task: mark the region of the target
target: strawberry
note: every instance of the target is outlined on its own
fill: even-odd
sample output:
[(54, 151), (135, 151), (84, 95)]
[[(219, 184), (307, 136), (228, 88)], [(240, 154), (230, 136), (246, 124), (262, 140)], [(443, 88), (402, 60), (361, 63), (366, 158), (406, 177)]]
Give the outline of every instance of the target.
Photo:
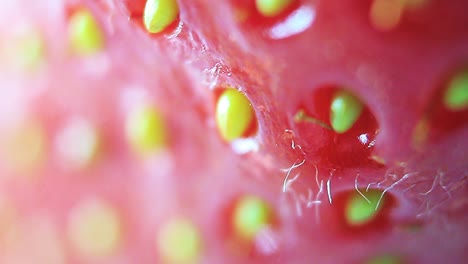
[(266, 0), (215, 1), (197, 0), (47, 0), (39, 3), (23, 0), (3, 2), (0, 17), (0, 82), (2, 89), (0, 120), (0, 263), (396, 263), (463, 263), (468, 257), (467, 195), (468, 33), (467, 4), (461, 0), (370, 0), (366, 1)]

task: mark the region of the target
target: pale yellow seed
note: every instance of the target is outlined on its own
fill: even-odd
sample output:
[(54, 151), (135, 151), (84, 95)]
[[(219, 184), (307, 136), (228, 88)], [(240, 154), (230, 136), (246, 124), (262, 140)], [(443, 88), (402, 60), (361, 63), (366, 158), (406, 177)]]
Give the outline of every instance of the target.
[(369, 190), (362, 190), (358, 192), (352, 193), (347, 202), (345, 206), (345, 217), (348, 224), (352, 226), (361, 226), (367, 224), (376, 218), (381, 212), (383, 206), (387, 203), (387, 199), (385, 199), (384, 193), (380, 190), (374, 189)]
[(386, 31), (391, 30), (398, 26), (400, 22), (402, 14), (404, 10), (405, 4), (404, 0), (374, 0), (372, 3), (369, 16), (372, 24), (375, 28), (382, 31)]
[(293, 0), (257, 0), (255, 1), (257, 9), (259, 13), (266, 17), (273, 17), (278, 15), (285, 11), (288, 7), (292, 4)]
[(144, 17), (143, 15), (144, 24), (149, 33), (159, 33), (163, 31), (178, 18), (179, 10), (178, 4), (176, 0), (147, 0), (144, 11)]
[(385, 159), (377, 155), (373, 154), (369, 156), (369, 158), (374, 161), (381, 165), (385, 165), (386, 163)]
[(254, 240), (258, 233), (264, 229), (272, 225), (273, 219), (273, 213), (271, 208), (269, 204), (265, 201), (258, 197), (254, 196), (243, 196), (237, 203), (234, 209), (233, 216), (233, 228), (237, 236), (241, 239), (246, 241), (250, 241)]
[(202, 241), (201, 236), (197, 228), (190, 220), (183, 218), (177, 218), (169, 221), (162, 225), (157, 237), (157, 246), (159, 253), (166, 264), (181, 264), (198, 263), (201, 257), (202, 245)]
[(413, 146), (417, 149), (419, 149), (423, 146), (426, 141), (429, 134), (430, 126), (430, 125), (429, 121), (427, 117), (424, 117), (418, 122), (413, 130), (412, 139)]
[(41, 164), (45, 157), (45, 146), (46, 144), (45, 133), (41, 124), (32, 120), (28, 120), (19, 124), (7, 132), (6, 136), (0, 141), (0, 152), (3, 160), (7, 162), (7, 166), (14, 171), (20, 173), (27, 173), (36, 170)]
[(129, 142), (133, 150), (137, 153), (144, 156), (146, 155), (153, 154), (163, 148), (167, 143), (168, 138), (165, 123), (161, 114), (155, 107), (146, 105), (147, 106), (139, 106), (132, 110), (127, 117), (126, 124), (126, 134)]
[(68, 27), (69, 40), (72, 51), (76, 54), (81, 55), (89, 55), (94, 54), (100, 51), (104, 48), (104, 34), (100, 26), (94, 17), (92, 13), (88, 10), (83, 9), (77, 11), (71, 16)]
[(248, 98), (243, 94), (235, 89), (229, 88), (224, 91), (217, 100), (215, 117), (218, 130), (223, 139), (229, 142), (243, 137), (253, 122), (256, 122), (255, 112)]
[(18, 32), (13, 36), (12, 40), (6, 43), (7, 47), (8, 56), (12, 61), (13, 64), (21, 69), (32, 70), (36, 69), (44, 60), (46, 50), (44, 37), (42, 36), (40, 31), (36, 28), (31, 26), (26, 25), (19, 28)]
[(73, 246), (77, 252), (88, 257), (101, 257), (111, 255), (117, 251), (122, 239), (122, 227), (121, 220), (116, 210), (110, 205), (103, 201), (93, 199), (80, 203), (71, 213), (68, 226), (68, 236)]

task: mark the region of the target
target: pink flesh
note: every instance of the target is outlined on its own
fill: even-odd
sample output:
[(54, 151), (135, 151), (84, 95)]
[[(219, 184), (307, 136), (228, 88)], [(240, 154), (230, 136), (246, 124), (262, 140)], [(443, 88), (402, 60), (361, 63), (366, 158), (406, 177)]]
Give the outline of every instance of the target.
[[(133, 12), (135, 19), (129, 21), (125, 5), (116, 0), (83, 1), (96, 15), (106, 34), (106, 50), (97, 57), (77, 58), (68, 53), (66, 41), (66, 10), (73, 1), (52, 0), (37, 2), (8, 0), (0, 18), (0, 37), (5, 38), (19, 24), (20, 12), (47, 36), (47, 65), (34, 74), (13, 70), (0, 62), (0, 84), (5, 93), (0, 98), (0, 131), (7, 126), (12, 113), (24, 108), (44, 123), (50, 141), (60, 127), (73, 115), (84, 116), (101, 127), (106, 140), (102, 158), (96, 167), (77, 172), (66, 171), (61, 166), (61, 157), (53, 150), (53, 142), (48, 143), (48, 159), (43, 169), (34, 172), (39, 180), (33, 183), (12, 177), (0, 177), (0, 198), (7, 197), (19, 211), (22, 221), (44, 217), (58, 228), (60, 239), (66, 247), (67, 263), (160, 263), (155, 246), (156, 228), (170, 216), (184, 215), (200, 226), (204, 242), (204, 263), (359, 263), (370, 256), (386, 252), (404, 255), (412, 263), (462, 263), (467, 257), (467, 170), (468, 129), (466, 119), (435, 142), (431, 141), (419, 151), (412, 147), (411, 141), (414, 125), (431, 105), (443, 79), (454, 69), (468, 60), (468, 29), (463, 0), (450, 2), (434, 1), (432, 7), (405, 15), (400, 28), (388, 33), (378, 32), (367, 24), (368, 1), (308, 1), (305, 6), (316, 13), (315, 21), (306, 31), (287, 39), (271, 40), (263, 34), (271, 27), (253, 22), (245, 27), (235, 22), (229, 1), (183, 1), (181, 19), (184, 23), (177, 36), (150, 36), (137, 25), (140, 2)], [(314, 154), (304, 154), (298, 147), (312, 148), (316, 145), (334, 148), (332, 143), (315, 141), (305, 127), (301, 129), (293, 120), (297, 107), (323, 85), (345, 85), (362, 99), (378, 121), (379, 129), (374, 152), (387, 161), (385, 166), (364, 165), (344, 166), (317, 163)], [(96, 196), (106, 199), (124, 214), (124, 245), (115, 256), (102, 260), (88, 260), (77, 254), (69, 246), (64, 231), (69, 212), (81, 200)], [(279, 227), (271, 237), (275, 249), (267, 255), (259, 251), (245, 257), (226, 245), (226, 209), (241, 194), (256, 194), (271, 202), (278, 215)], [(123, 96), (144, 91), (163, 113), (171, 131), (169, 151), (151, 162), (144, 163), (129, 151), (123, 129), (126, 110)], [(213, 88), (230, 84), (246, 92), (258, 115), (259, 133), (254, 139), (260, 146), (259, 151), (240, 155), (219, 138), (214, 121)], [(359, 232), (344, 230), (337, 213), (340, 193), (378, 185), (396, 200), (385, 224)], [(282, 192), (287, 169), (303, 160), (305, 164), (292, 170), (290, 177), (301, 174), (290, 191)], [(298, 196), (307, 196), (311, 190), (313, 199), (322, 202), (309, 208)], [(407, 225), (422, 223), (420, 232), (408, 232)], [(0, 176), (10, 174), (0, 162)], [(0, 249), (0, 262), (9, 255)], [(35, 260), (34, 253), (23, 257)]]

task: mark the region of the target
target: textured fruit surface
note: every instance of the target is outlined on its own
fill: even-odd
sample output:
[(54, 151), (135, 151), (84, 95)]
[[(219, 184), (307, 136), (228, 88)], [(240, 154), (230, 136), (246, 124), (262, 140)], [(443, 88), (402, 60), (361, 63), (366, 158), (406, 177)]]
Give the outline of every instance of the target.
[(468, 121), (466, 68), (468, 64), (468, 3), (464, 0), (365, 0), (291, 0), (287, 1), (223, 0), (179, 0), (175, 1), (135, 0), (1, 0), (0, 13), (0, 264), (35, 263), (39, 264), (124, 263), (293, 263), (355, 264), (362, 263), (466, 263), (468, 252)]

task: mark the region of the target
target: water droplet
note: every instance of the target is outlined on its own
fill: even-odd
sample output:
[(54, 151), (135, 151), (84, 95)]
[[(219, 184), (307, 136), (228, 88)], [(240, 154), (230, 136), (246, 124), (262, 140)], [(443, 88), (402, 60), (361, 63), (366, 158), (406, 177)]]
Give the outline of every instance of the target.
[(310, 6), (303, 6), (290, 14), (286, 19), (275, 25), (269, 30), (268, 34), (270, 38), (275, 39), (284, 39), (298, 34), (304, 31), (312, 25), (316, 17), (316, 12), (314, 8)]

